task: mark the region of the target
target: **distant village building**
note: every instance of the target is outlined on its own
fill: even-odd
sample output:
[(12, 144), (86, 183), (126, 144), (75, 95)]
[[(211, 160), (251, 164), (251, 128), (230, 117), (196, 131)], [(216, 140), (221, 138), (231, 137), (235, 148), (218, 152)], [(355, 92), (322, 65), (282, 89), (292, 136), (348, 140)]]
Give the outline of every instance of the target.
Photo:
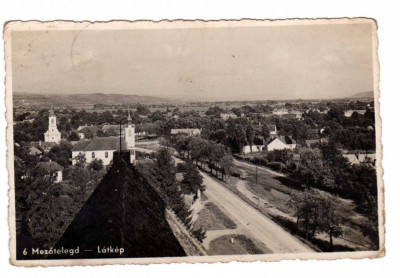
[(366, 112), (366, 110), (346, 110), (344, 114), (345, 117), (351, 117), (354, 112), (356, 112), (360, 115), (364, 115)]
[(222, 118), (225, 122), (226, 121), (230, 118), (235, 119), (238, 117), (237, 115), (231, 112), (232, 113), (222, 113), (220, 114), (221, 120)]
[(307, 147), (312, 147), (314, 145), (319, 143), (324, 144), (328, 144), (329, 142), (328, 138), (322, 138), (318, 139), (314, 139), (306, 140), (306, 143)]
[(272, 138), (267, 145), (267, 151), (281, 150), (286, 149), (293, 149), (296, 147), (296, 143), (294, 139), (293, 139), (288, 136), (279, 136), (275, 138)]
[(86, 137), (85, 133), (86, 134), (92, 134), (95, 138), (100, 130), (103, 130), (99, 127), (94, 125), (92, 126), (87, 126), (79, 127), (78, 134), (80, 139), (85, 139)]
[(376, 155), (375, 153), (369, 154), (363, 154), (345, 153), (347, 154), (342, 154), (342, 156), (348, 159), (351, 164), (353, 164), (357, 165), (364, 162), (368, 162), (373, 166), (375, 166), (376, 160)]
[(63, 179), (62, 170), (63, 172), (63, 167), (58, 164), (57, 162), (52, 161), (49, 161), (45, 162), (40, 162), (38, 163), (38, 167), (45, 171), (50, 177), (53, 177), (56, 183), (60, 183)]
[[(102, 160), (104, 165), (109, 165), (113, 158), (113, 153), (118, 150), (126, 150), (130, 151), (130, 160), (132, 164), (135, 160), (135, 126), (132, 122), (129, 112), (128, 117), (128, 125), (124, 129), (124, 134), (122, 138), (117, 136), (107, 137), (101, 137), (95, 138), (91, 140), (83, 140), (78, 142), (72, 150), (72, 162), (74, 166), (77, 161), (77, 157), (80, 155), (84, 155), (87, 164), (96, 159)], [(122, 144), (120, 146), (120, 140)]]
[(264, 149), (264, 145), (245, 145), (242, 150), (242, 153), (245, 154), (251, 153), (260, 152)]
[(61, 141), (61, 134), (58, 130), (57, 128), (56, 117), (53, 110), (51, 108), (49, 116), (49, 126), (48, 130), (44, 135), (45, 142), (58, 143)]
[(31, 146), (29, 149), (29, 154), (32, 155), (37, 155), (42, 154), (42, 151), (41, 151), (37, 148), (35, 146)]
[(286, 109), (274, 109), (272, 112), (273, 115), (281, 116), (289, 114), (289, 111)]
[(171, 129), (171, 135), (185, 134), (190, 136), (194, 136), (199, 135), (201, 134), (201, 130), (197, 128), (188, 128), (184, 129)]
[(273, 136), (279, 134), (277, 133), (277, 129), (276, 125), (268, 125), (268, 130), (270, 131), (270, 135), (271, 135)]

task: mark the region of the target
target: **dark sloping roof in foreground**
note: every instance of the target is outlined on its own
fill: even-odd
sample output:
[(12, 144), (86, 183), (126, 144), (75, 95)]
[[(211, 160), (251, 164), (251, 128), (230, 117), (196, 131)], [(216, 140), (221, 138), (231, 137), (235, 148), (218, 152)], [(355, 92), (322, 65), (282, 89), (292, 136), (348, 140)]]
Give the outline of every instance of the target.
[[(142, 179), (137, 171), (129, 162), (129, 152), (123, 152), (120, 160), (119, 153), (115, 151), (113, 165), (107, 174), (70, 225), (57, 244), (56, 248), (80, 248), (79, 254), (72, 257), (73, 258), (105, 258), (186, 256), (185, 252), (174, 235), (165, 217), (166, 206), (156, 191)], [(124, 248), (124, 254), (98, 253), (98, 248), (111, 247)], [(50, 259), (62, 258), (58, 255)], [(66, 254), (65, 258), (72, 258)]]

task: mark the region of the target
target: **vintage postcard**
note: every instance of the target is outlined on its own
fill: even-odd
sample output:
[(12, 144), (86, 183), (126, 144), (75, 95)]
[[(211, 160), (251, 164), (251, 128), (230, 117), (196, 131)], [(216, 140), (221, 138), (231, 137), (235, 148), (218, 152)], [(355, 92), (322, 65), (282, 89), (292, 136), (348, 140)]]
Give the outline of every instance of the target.
[(377, 25), (371, 18), (303, 20), (147, 21), (77, 22), (65, 21), (43, 22), (8, 22), (4, 28), (6, 71), (6, 89), (9, 202), (10, 260), (13, 265), (26, 266), (133, 264), (184, 262), (273, 261), (288, 259), (376, 258), (384, 256), (384, 216), (381, 123), (379, 112), (379, 77)]

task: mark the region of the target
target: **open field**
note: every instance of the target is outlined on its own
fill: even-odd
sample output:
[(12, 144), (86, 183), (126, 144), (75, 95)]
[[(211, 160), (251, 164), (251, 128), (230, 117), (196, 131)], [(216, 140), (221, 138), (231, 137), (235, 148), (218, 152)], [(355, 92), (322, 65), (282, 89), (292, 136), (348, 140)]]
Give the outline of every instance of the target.
[(198, 218), (194, 224), (194, 229), (202, 228), (206, 230), (213, 230), (232, 229), (236, 229), (236, 224), (221, 211), (214, 203), (207, 202), (204, 207), (199, 213)]
[(262, 251), (256, 247), (252, 240), (243, 235), (235, 234), (225, 235), (211, 241), (210, 246), (208, 253), (210, 255), (225, 255), (246, 254), (263, 254), (267, 252)]
[[(240, 180), (236, 178), (232, 177), (228, 180), (227, 186), (239, 192), (256, 206), (258, 206), (258, 196), (261, 200), (259, 208), (267, 214), (277, 218), (284, 217), (288, 220), (295, 221), (293, 214), (293, 210), (289, 207), (288, 202), (290, 199), (290, 194), (301, 189), (301, 184), (289, 178), (275, 175), (263, 167), (258, 167), (258, 183), (255, 182), (255, 166), (247, 163), (236, 163), (236, 165), (242, 173), (244, 180)], [(365, 250), (370, 243), (368, 239), (361, 234), (360, 225), (365, 218), (364, 216), (356, 212), (356, 207), (353, 201), (341, 198), (336, 196), (336, 201), (340, 203), (343, 209), (342, 216), (344, 220), (343, 227), (343, 234), (341, 238), (335, 238), (335, 242), (345, 246), (359, 250)], [(320, 235), (316, 235), (320, 240), (325, 241), (329, 240), (326, 236)], [(330, 194), (325, 192), (321, 191), (322, 194)]]

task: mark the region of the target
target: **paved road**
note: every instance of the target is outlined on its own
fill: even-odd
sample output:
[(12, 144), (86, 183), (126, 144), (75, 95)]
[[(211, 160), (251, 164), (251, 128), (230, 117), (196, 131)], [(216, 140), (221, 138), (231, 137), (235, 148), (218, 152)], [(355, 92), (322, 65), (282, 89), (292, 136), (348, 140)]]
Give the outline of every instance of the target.
[[(207, 194), (214, 203), (228, 213), (230, 218), (232, 218), (243, 227), (254, 237), (265, 244), (268, 249), (272, 251), (272, 253), (297, 253), (314, 252), (312, 249), (305, 245), (270, 219), (248, 204), (239, 197), (225, 187), (219, 182), (205, 173), (201, 172), (206, 189)], [(175, 162), (182, 162), (182, 160), (175, 158)], [(137, 147), (135, 149), (141, 151), (145, 151), (145, 150)], [(148, 152), (153, 152), (150, 150), (146, 150)]]
[(217, 206), (221, 207), (230, 214), (229, 217), (234, 218), (239, 223), (246, 228), (249, 233), (263, 243), (274, 253), (295, 253), (314, 252), (312, 249), (305, 245), (270, 219), (248, 204), (239, 197), (212, 178), (205, 173), (201, 173), (203, 177), (207, 194)]

